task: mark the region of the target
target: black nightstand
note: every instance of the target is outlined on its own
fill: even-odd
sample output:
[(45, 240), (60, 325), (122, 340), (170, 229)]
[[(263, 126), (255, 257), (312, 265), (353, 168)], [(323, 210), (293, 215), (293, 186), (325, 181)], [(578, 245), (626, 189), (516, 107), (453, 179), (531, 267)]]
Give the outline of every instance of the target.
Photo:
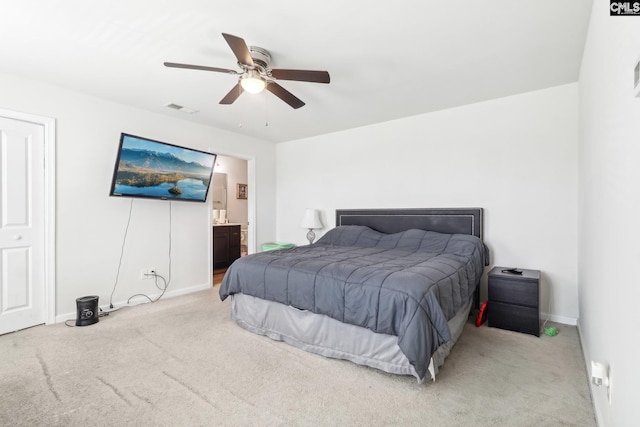
[(532, 270), (520, 269), (523, 275), (501, 272), (509, 267), (495, 267), (488, 273), (488, 322), (489, 326), (540, 336), (539, 292), (540, 274), (539, 270)]

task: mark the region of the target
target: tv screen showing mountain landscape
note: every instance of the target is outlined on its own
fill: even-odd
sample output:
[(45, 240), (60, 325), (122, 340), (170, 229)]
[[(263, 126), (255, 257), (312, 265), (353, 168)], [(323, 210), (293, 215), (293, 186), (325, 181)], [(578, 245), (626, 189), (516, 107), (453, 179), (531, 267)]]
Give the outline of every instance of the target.
[(119, 152), (115, 167), (111, 191), (111, 196), (124, 196), (205, 202), (216, 158), (215, 154), (187, 148), (122, 133)]

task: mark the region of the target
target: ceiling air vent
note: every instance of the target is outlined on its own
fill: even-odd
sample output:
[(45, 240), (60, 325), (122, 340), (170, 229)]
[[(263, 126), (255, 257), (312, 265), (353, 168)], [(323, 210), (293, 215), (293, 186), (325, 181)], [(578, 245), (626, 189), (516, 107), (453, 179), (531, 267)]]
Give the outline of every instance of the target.
[(173, 103), (170, 103), (165, 105), (165, 107), (184, 112), (189, 114), (193, 114), (198, 112), (198, 110), (189, 108)]

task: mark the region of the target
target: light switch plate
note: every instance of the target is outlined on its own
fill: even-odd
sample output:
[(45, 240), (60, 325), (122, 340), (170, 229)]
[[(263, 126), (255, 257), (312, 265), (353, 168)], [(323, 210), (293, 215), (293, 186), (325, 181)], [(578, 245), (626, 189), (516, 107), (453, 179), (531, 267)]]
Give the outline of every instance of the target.
[(634, 93), (636, 97), (640, 97), (640, 58), (639, 58), (636, 63), (634, 69)]

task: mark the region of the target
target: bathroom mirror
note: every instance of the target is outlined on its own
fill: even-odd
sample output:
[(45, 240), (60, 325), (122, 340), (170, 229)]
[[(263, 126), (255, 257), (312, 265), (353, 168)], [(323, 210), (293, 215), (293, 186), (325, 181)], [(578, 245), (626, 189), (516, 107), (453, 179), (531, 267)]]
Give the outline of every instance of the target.
[(213, 203), (212, 210), (227, 210), (227, 173), (215, 173), (214, 171), (212, 182), (212, 197)]

